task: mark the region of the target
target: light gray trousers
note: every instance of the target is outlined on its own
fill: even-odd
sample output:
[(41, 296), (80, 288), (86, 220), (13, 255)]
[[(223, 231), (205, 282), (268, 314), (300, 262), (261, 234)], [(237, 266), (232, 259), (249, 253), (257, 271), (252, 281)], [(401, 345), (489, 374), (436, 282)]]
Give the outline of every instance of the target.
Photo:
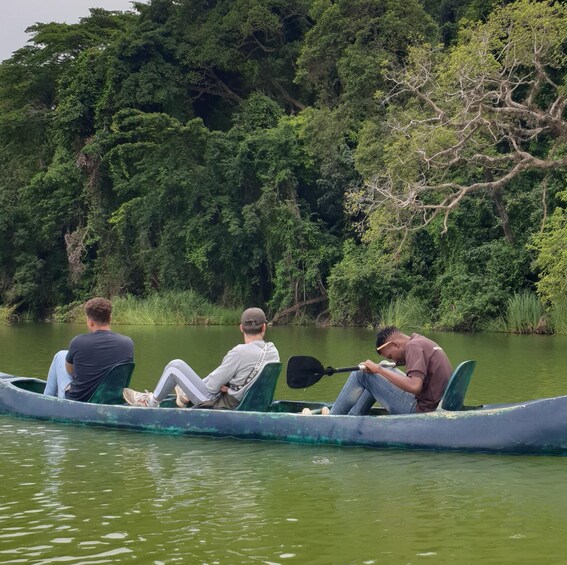
[(157, 384), (153, 393), (155, 398), (161, 402), (169, 394), (173, 392), (176, 385), (181, 387), (194, 406), (201, 402), (215, 398), (217, 395), (209, 391), (203, 381), (195, 371), (185, 362), (179, 359), (175, 359), (167, 364)]

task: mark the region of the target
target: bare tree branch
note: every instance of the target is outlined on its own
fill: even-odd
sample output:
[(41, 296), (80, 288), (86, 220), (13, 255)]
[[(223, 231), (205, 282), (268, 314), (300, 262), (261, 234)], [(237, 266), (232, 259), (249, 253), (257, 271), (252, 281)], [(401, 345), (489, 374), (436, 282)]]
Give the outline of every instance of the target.
[[(567, 155), (563, 148), (567, 140), (566, 97), (554, 78), (566, 60), (562, 48), (567, 29), (567, 8), (546, 2), (537, 3), (525, 0), (502, 8), (491, 21), (476, 26), (458, 47), (442, 57), (437, 49), (415, 49), (406, 67), (390, 74), (392, 89), (383, 99), (389, 110), (389, 133), (386, 166), (368, 182), (365, 197), (370, 199), (369, 212), (383, 206), (397, 211), (398, 228), (411, 229), (422, 227), (441, 214), (446, 228), (449, 214), (468, 196), (480, 192), (492, 193), (506, 232), (505, 188), (526, 171), (550, 172), (567, 169)], [(534, 19), (526, 7), (540, 12), (541, 16)]]

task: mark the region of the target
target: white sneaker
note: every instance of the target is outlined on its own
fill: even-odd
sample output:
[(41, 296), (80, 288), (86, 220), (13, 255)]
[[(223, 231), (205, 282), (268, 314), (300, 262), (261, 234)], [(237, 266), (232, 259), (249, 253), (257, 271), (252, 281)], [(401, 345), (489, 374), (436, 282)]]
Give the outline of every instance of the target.
[[(329, 415), (330, 413), (330, 409), (326, 406), (325, 406), (321, 408), (321, 410), (320, 414), (323, 415)], [(308, 408), (307, 407), (302, 410), (301, 415), (308, 416), (312, 415), (312, 411)]]
[(155, 399), (154, 395), (146, 390), (145, 392), (139, 392), (129, 388), (123, 388), (123, 397), (128, 404), (132, 406), (153, 407), (159, 406), (159, 402)]
[(189, 402), (189, 399), (183, 390), (179, 385), (175, 386), (176, 399), (176, 403), (178, 407), (182, 408), (186, 407)]

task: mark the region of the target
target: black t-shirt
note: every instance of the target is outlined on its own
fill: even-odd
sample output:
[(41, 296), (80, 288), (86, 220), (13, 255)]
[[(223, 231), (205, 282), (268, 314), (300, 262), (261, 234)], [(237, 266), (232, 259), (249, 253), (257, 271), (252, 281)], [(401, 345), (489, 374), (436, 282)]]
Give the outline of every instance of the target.
[(113, 366), (118, 363), (133, 361), (133, 342), (129, 337), (107, 330), (99, 330), (91, 333), (79, 335), (72, 339), (66, 357), (66, 361), (74, 366), (74, 377), (70, 387), (66, 394), (66, 398), (79, 401), (87, 401), (92, 395), (106, 372)]

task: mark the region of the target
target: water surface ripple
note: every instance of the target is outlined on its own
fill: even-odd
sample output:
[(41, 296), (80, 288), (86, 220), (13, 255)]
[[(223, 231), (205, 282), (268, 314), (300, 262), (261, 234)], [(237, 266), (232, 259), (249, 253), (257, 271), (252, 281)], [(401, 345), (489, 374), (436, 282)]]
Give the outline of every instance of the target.
[[(0, 415), (0, 563), (89, 565), (110, 563), (297, 564), (460, 563), (566, 563), (562, 540), (567, 532), (567, 458), (375, 450), (158, 435), (54, 424)], [(560, 368), (566, 365), (565, 340), (499, 336), (467, 336), (443, 334), (436, 336), (455, 359), (476, 358), (480, 361), (469, 392), (473, 401), (513, 399), (558, 394), (567, 390)], [(201, 328), (163, 329), (163, 342), (155, 329), (134, 329), (138, 365), (134, 378), (144, 386), (150, 386), (165, 359), (184, 356), (179, 343), (192, 352), (204, 351), (195, 363), (203, 369), (217, 362), (213, 352), (234, 340), (233, 328), (209, 330)], [(372, 334), (363, 330), (333, 330), (327, 333), (307, 328), (274, 330), (284, 359), (291, 353), (315, 354), (328, 364), (346, 365), (370, 355), (368, 344)], [(56, 345), (70, 336), (45, 325), (29, 329), (2, 329), (1, 370), (40, 375)], [(332, 399), (347, 376), (331, 377), (306, 391), (290, 391), (281, 382), (277, 396)], [(23, 355), (21, 341), (25, 339), (35, 355)], [(50, 347), (38, 345), (43, 332)], [(19, 357), (22, 371), (15, 370)]]

